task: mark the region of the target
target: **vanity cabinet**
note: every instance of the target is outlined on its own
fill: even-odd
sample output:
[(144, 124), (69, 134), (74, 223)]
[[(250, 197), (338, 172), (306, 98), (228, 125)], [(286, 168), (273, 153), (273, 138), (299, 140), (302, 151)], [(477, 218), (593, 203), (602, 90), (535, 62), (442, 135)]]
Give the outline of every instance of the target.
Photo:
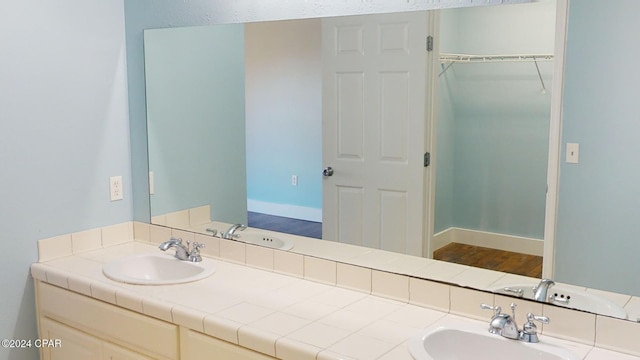
[(146, 360), (150, 359), (217, 360), (270, 360), (274, 358), (184, 327), (179, 326), (132, 311), (37, 280), (36, 285), (36, 298), (39, 321), (40, 339), (59, 339), (62, 345), (58, 347), (42, 348), (41, 355), (42, 360)]
[(48, 360), (84, 359), (91, 360), (102, 360), (102, 342), (97, 338), (47, 318), (40, 318), (40, 338), (47, 339), (59, 339), (62, 346), (53, 348), (44, 347), (41, 351), (41, 359)]
[(208, 360), (212, 359), (221, 360), (235, 360), (239, 359), (248, 360), (270, 360), (275, 358), (259, 353), (225, 341), (185, 328), (181, 328), (180, 332), (181, 346), (181, 359), (186, 360)]
[(128, 310), (36, 280), (36, 288), (40, 333), (41, 339), (60, 339), (62, 345), (58, 347), (42, 348), (42, 358), (47, 360), (68, 359), (107, 359), (112, 360), (179, 359), (179, 337), (178, 326)]
[(48, 339), (59, 339), (61, 346), (57, 347), (42, 347), (42, 358), (46, 360), (63, 360), (76, 359), (99, 360), (152, 360), (152, 358), (110, 343), (58, 322), (45, 318), (41, 318), (40, 325), (41, 337)]

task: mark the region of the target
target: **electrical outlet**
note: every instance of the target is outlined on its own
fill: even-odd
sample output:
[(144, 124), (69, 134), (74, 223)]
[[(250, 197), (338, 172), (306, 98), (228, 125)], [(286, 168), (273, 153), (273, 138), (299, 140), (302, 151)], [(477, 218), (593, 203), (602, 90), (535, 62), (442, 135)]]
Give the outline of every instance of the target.
[(114, 177), (110, 177), (110, 200), (113, 201), (122, 200), (123, 198), (123, 189), (122, 176), (112, 176)]
[(155, 193), (154, 176), (154, 175), (153, 171), (150, 171), (149, 174), (149, 187), (150, 195), (154, 195)]
[(298, 185), (298, 179), (297, 175), (292, 175), (291, 181), (291, 185), (296, 186)]

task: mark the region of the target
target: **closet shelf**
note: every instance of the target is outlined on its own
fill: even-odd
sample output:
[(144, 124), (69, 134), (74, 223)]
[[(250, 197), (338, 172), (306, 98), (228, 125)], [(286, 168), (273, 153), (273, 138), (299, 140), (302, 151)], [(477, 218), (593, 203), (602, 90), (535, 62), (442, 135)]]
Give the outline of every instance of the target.
[(440, 61), (443, 63), (466, 63), (489, 62), (526, 62), (549, 61), (553, 61), (555, 55), (551, 54), (509, 54), (487, 55), (456, 54), (451, 53), (440, 53)]

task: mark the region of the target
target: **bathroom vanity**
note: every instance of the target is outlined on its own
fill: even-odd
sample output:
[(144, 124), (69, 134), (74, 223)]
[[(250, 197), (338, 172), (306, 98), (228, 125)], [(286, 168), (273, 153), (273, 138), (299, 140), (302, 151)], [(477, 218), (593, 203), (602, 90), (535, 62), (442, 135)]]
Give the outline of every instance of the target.
[[(172, 254), (163, 253), (157, 248), (160, 240), (147, 242), (121, 238), (82, 243), (72, 235), (42, 240), (39, 246), (41, 261), (32, 265), (31, 270), (35, 283), (40, 339), (59, 340), (60, 346), (41, 348), (42, 359), (314, 359), (318, 360), (345, 359), (411, 360), (408, 343), (427, 328), (443, 323), (462, 322), (484, 331), (491, 315), (480, 309), (480, 302), (508, 308), (507, 302), (518, 302), (518, 321), (531, 311), (549, 316), (556, 327), (543, 327), (540, 332), (540, 343), (561, 347), (585, 360), (638, 359), (634, 356), (611, 351), (617, 350), (632, 354), (638, 350), (610, 338), (616, 335), (634, 333), (637, 324), (503, 296), (364, 268), (344, 268), (342, 264), (221, 239), (216, 243), (206, 244), (209, 251), (220, 256), (203, 255), (203, 262), (213, 263), (217, 269), (213, 275), (194, 282), (169, 285), (132, 285), (108, 279), (102, 272), (105, 265), (134, 255), (159, 253), (171, 258)], [(357, 286), (358, 274), (364, 274), (370, 286), (368, 291)], [(337, 280), (332, 283), (323, 277), (333, 266)], [(581, 334), (585, 326), (591, 327), (596, 336)], [(236, 251), (223, 250), (229, 246), (237, 246)], [(126, 224), (127, 228), (133, 233), (133, 224)]]

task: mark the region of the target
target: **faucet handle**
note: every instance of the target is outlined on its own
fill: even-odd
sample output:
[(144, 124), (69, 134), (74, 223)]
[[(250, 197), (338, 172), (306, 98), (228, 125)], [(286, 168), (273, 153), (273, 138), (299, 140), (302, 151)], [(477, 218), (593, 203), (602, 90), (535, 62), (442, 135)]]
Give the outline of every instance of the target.
[(547, 324), (551, 321), (550, 320), (548, 317), (544, 316), (539, 316), (535, 315), (532, 313), (528, 313), (527, 316), (527, 321), (530, 322), (537, 321), (543, 324)]
[(502, 309), (501, 308), (500, 306), (493, 306), (482, 303), (480, 306), (482, 310), (490, 310), (494, 311), (494, 315), (496, 315), (496, 316), (500, 314)]
[(205, 231), (212, 234), (212, 236), (216, 237), (215, 236), (217, 235), (218, 231), (215, 229), (210, 228), (206, 228)]
[(527, 322), (524, 324), (521, 336), (521, 339), (526, 342), (535, 343), (540, 342), (537, 333), (537, 327), (534, 322), (535, 320), (544, 324), (548, 324), (550, 321), (548, 317), (542, 316), (537, 316), (532, 313), (527, 313)]
[(200, 249), (205, 247), (205, 244), (196, 242), (193, 242), (193, 247), (190, 251), (188, 256), (188, 260), (192, 262), (198, 262), (202, 261), (202, 258), (200, 254)]
[(512, 318), (514, 319), (516, 318), (515, 311), (515, 310), (517, 306), (516, 304), (512, 302), (510, 305), (510, 307), (512, 311)]

